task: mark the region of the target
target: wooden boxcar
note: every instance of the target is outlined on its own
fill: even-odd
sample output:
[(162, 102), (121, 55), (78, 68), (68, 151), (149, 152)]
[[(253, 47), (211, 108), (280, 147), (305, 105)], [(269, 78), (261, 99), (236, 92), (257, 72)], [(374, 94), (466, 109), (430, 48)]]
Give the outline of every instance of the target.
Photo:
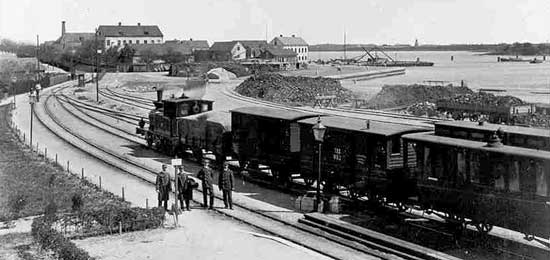
[(246, 164), (252, 170), (257, 169), (259, 164), (269, 166), (274, 177), (282, 181), (289, 181), (291, 175), (299, 170), (300, 136), (300, 128), (297, 121), (305, 118), (316, 117), (317, 114), (301, 112), (283, 109), (263, 107), (244, 107), (231, 110), (231, 121), (233, 137), (233, 148), (238, 157), (239, 163), (243, 168)]
[(501, 139), (502, 143), (506, 145), (550, 151), (550, 130), (546, 129), (542, 129), (525, 127), (496, 124), (460, 121), (441, 121), (435, 123), (435, 134), (439, 136), (445, 136), (455, 138), (465, 139), (483, 142), (487, 142), (492, 135), (498, 131), (499, 136)]
[(526, 234), (548, 237), (550, 233), (550, 152), (546, 151), (503, 145), (491, 146), (487, 143), (434, 135), (433, 133), (418, 133), (403, 136), (404, 143), (413, 143), (416, 151), (417, 165), (411, 169), (417, 176), (418, 193), (419, 203), (425, 208), (447, 213), (445, 217), (462, 223), (469, 222), (475, 225), (481, 232), (488, 232), (495, 225), (522, 232)]
[(468, 103), (463, 103), (445, 100), (439, 100), (436, 104), (438, 110), (452, 113), (454, 119), (461, 119), (468, 118), (472, 121), (477, 121), (482, 116), (488, 116), (488, 121), (496, 123), (507, 122), (511, 122), (514, 116), (520, 114), (530, 114), (535, 112), (535, 108), (533, 104), (519, 105), (502, 105), (480, 104), (476, 102)]
[[(423, 127), (385, 122), (333, 116), (321, 116), (321, 122), (327, 129), (321, 146), (322, 166), (321, 180), (325, 180), (324, 186), (325, 192), (334, 192), (335, 188), (346, 188), (352, 197), (362, 195), (366, 193), (373, 197), (387, 197), (387, 199), (403, 199), (407, 192), (401, 189), (408, 185), (407, 178), (403, 172), (403, 159), (412, 164), (416, 162), (413, 148), (402, 146), (401, 137), (404, 134), (431, 130)], [(314, 139), (312, 127), (317, 123), (318, 118), (307, 118), (299, 121), (301, 132), (301, 176), (310, 183), (317, 179), (319, 166), (318, 160), (318, 144)]]

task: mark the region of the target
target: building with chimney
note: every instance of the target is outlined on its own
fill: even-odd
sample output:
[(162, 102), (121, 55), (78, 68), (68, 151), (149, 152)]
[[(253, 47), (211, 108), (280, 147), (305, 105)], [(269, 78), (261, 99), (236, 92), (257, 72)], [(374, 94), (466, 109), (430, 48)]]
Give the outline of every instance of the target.
[(66, 32), (66, 22), (62, 20), (61, 25), (61, 36), (55, 41), (48, 43), (57, 48), (64, 50), (76, 48), (82, 45), (83, 42), (89, 40), (93, 40), (95, 36), (95, 33), (81, 32)]
[(98, 28), (98, 35), (104, 43), (105, 48), (117, 47), (118, 48), (122, 47), (127, 44), (163, 44), (163, 34), (157, 25), (141, 25), (141, 23), (137, 23), (137, 25), (123, 25), (119, 21), (118, 25), (100, 25)]
[(300, 37), (293, 35), (290, 37), (286, 37), (282, 35), (276, 37), (269, 43), (277, 47), (281, 47), (284, 49), (288, 49), (294, 51), (297, 55), (297, 62), (304, 63), (308, 62), (308, 55), (309, 51), (307, 42)]

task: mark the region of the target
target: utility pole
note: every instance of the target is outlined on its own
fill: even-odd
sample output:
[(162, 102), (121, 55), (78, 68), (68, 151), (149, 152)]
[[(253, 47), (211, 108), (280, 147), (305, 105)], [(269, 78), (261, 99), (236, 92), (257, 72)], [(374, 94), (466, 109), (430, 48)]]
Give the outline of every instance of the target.
[(99, 102), (99, 79), (98, 75), (99, 71), (98, 56), (100, 49), (99, 51), (98, 44), (98, 29), (96, 29), (95, 38), (95, 44), (96, 70), (96, 102), (100, 103)]
[(346, 32), (344, 28), (344, 60), (348, 59), (347, 58), (346, 51)]
[(36, 45), (36, 53), (37, 69), (36, 67), (37, 71), (40, 70), (39, 59), (39, 35), (35, 36), (37, 37), (36, 40), (37, 38)]

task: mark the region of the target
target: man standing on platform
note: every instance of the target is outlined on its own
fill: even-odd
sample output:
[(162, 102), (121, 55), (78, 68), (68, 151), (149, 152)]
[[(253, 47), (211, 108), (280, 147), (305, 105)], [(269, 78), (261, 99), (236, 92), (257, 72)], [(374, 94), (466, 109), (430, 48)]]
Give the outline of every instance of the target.
[(204, 160), (204, 168), (200, 170), (197, 176), (202, 182), (203, 202), (203, 207), (206, 208), (208, 207), (207, 199), (207, 195), (209, 195), (210, 199), (210, 204), (209, 209), (213, 209), (214, 204), (213, 183), (213, 179), (214, 179), (212, 170), (210, 169), (208, 160)]
[(223, 170), (223, 171), (219, 176), (219, 183), (218, 181), (219, 189), (222, 191), (225, 208), (228, 209), (226, 208), (232, 209), (232, 191), (234, 188), (234, 176), (233, 172), (229, 168), (227, 163), (224, 163)]
[(166, 170), (167, 166), (163, 164), (162, 167), (162, 171), (157, 174), (156, 181), (156, 189), (158, 196), (158, 207), (161, 207), (162, 203), (163, 201), (164, 203), (164, 209), (167, 210), (168, 201), (169, 197), (169, 194), (171, 190), (171, 186), (169, 173)]

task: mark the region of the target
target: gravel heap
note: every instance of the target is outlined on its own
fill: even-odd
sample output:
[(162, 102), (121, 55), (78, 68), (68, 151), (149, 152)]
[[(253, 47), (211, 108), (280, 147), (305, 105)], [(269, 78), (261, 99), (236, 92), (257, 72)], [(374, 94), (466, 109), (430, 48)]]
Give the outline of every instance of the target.
[(522, 105), (526, 103), (520, 99), (516, 97), (510, 96), (497, 96), (493, 94), (484, 92), (480, 92), (478, 93), (474, 93), (461, 95), (454, 97), (443, 99), (444, 101), (448, 101), (452, 103), (466, 104), (477, 105), (504, 106)]
[(250, 75), (251, 71), (242, 65), (236, 63), (228, 62), (198, 62), (196, 63), (179, 63), (171, 66), (170, 72), (170, 76), (185, 77), (189, 76), (194, 77), (202, 76), (212, 69), (217, 68), (222, 68), (234, 74), (238, 77)]
[(276, 73), (265, 73), (252, 76), (239, 85), (235, 90), (238, 93), (245, 96), (257, 98), (273, 102), (299, 106), (302, 105), (314, 105), (316, 95), (335, 95), (338, 103), (343, 103), (349, 100), (352, 95), (350, 91), (342, 87), (339, 81), (332, 79), (317, 77), (318, 78), (305, 77), (283, 76)]
[(417, 116), (426, 116), (426, 115), (430, 117), (436, 116), (440, 116), (440, 114), (437, 110), (436, 104), (435, 103), (427, 102), (419, 102), (421, 103), (416, 103), (412, 105), (407, 107), (406, 112), (409, 114)]
[(401, 85), (384, 85), (381, 91), (368, 102), (370, 107), (375, 108), (384, 108), (404, 106), (412, 105), (412, 104), (424, 102), (430, 102), (434, 103), (443, 98), (449, 98), (464, 94), (473, 94), (472, 90), (466, 87), (459, 87), (450, 85), (444, 86), (431, 86), (418, 84), (408, 85), (399, 84)]

